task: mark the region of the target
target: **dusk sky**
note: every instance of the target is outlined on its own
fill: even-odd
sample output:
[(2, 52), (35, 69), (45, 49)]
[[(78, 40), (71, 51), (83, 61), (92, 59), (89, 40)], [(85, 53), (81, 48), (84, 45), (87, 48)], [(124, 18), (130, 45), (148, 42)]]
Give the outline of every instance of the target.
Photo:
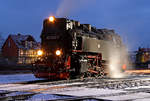
[(124, 42), (128, 46), (130, 50), (136, 50), (139, 46), (144, 47), (150, 47), (150, 27), (149, 29), (150, 23), (150, 0), (0, 0), (0, 33), (5, 39), (10, 34), (15, 34), (19, 33), (26, 34), (30, 34), (34, 36), (37, 41), (40, 41), (40, 32), (41, 34), (43, 20), (51, 15), (53, 15), (59, 17), (68, 17), (68, 18), (80, 21), (82, 23), (88, 23), (98, 28), (103, 28), (114, 29), (122, 38)]

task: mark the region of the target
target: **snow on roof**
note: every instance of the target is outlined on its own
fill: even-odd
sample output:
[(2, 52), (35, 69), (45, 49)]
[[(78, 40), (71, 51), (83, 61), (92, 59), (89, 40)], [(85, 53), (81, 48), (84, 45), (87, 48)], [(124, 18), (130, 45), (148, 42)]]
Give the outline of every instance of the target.
[(1, 49), (5, 41), (0, 35), (0, 51), (1, 53)]
[[(35, 40), (31, 35), (25, 35), (19, 34), (15, 35), (11, 34), (10, 36), (17, 46), (18, 48), (25, 49), (38, 49), (38, 47), (39, 49), (38, 44)], [(28, 42), (32, 42), (32, 46), (28, 44), (29, 45), (25, 45), (26, 43), (25, 44), (26, 40)], [(28, 40), (30, 38), (33, 40)]]

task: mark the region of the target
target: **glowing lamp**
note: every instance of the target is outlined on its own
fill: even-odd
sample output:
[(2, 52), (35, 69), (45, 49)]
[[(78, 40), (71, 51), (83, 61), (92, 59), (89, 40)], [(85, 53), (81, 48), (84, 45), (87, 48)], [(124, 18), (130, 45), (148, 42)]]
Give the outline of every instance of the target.
[(56, 53), (57, 56), (60, 56), (61, 55), (61, 51), (59, 50), (57, 50)]
[(50, 22), (54, 22), (55, 18), (52, 16), (50, 16), (49, 19)]
[(39, 56), (43, 55), (43, 51), (42, 50), (38, 50), (37, 55), (38, 53), (38, 57)]

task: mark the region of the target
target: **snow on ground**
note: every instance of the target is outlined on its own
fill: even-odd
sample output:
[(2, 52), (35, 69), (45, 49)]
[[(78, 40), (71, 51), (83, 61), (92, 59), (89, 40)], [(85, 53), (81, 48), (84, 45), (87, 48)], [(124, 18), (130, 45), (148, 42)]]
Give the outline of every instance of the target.
[(62, 96), (51, 94), (37, 94), (33, 96), (27, 100), (25, 101), (42, 101), (53, 100), (67, 98), (74, 98), (70, 96)]
[(117, 90), (101, 89), (93, 88), (79, 87), (73, 87), (75, 88), (71, 88), (67, 89), (67, 88), (64, 90), (58, 91), (54, 93), (57, 94), (65, 95), (78, 96), (94, 96), (102, 94), (105, 95), (107, 94), (118, 93), (126, 92), (127, 91)]
[(35, 78), (33, 74), (13, 74), (11, 75), (0, 75), (0, 84), (7, 83), (12, 83), (19, 82), (28, 81), (37, 80), (41, 80), (37, 78)]
[(150, 86), (137, 86), (139, 87), (135, 87), (129, 88), (130, 87), (126, 88), (124, 89), (126, 90), (130, 90), (143, 89), (150, 89)]
[(150, 98), (143, 98), (145, 99), (141, 99), (131, 100), (134, 101), (150, 101)]
[[(93, 97), (98, 99), (117, 100), (125, 100), (144, 101), (150, 101), (150, 93), (145, 91), (145, 90), (149, 90), (150, 92), (150, 86), (149, 84), (146, 86), (129, 87), (124, 89), (116, 90), (118, 89), (110, 89), (94, 88), (90, 88), (87, 86), (76, 86), (72, 87), (68, 85), (79, 85), (84, 83), (82, 82), (69, 83), (52, 85), (44, 84), (25, 84), (27, 85), (21, 84), (10, 84), (12, 83), (19, 82), (37, 80), (41, 80), (36, 78), (35, 78), (33, 74), (16, 74), (14, 75), (0, 75), (0, 91), (17, 91), (17, 92), (9, 94), (9, 96), (25, 93), (25, 94), (30, 92), (32, 93), (36, 93), (36, 94), (30, 97), (27, 101), (35, 101), (52, 100), (65, 98), (78, 97)], [(147, 78), (142, 77), (141, 80), (149, 80), (148, 76), (144, 76)], [(132, 77), (131, 78), (132, 80)]]
[[(143, 101), (143, 99), (145, 99), (144, 101), (150, 101), (150, 93), (142, 92), (143, 91), (139, 92), (131, 93), (133, 91), (129, 92), (131, 91), (125, 91), (124, 89), (120, 90), (104, 89), (91, 88), (81, 87), (74, 87), (72, 88), (66, 88), (61, 90), (51, 91), (47, 91), (42, 93), (45, 94), (55, 94), (66, 95), (70, 96), (83, 97), (90, 97), (94, 98), (92, 97), (99, 99), (101, 99), (117, 101), (132, 100)], [(150, 88), (150, 86), (147, 87)], [(142, 89), (142, 86), (141, 87)]]
[[(100, 97), (96, 97), (98, 98), (110, 100), (114, 101), (118, 100), (116, 101), (120, 100), (118, 101), (124, 101), (127, 100), (125, 101), (130, 101), (138, 99), (140, 99), (140, 101), (144, 101), (141, 99), (145, 98), (150, 97), (150, 93), (149, 95), (149, 93), (144, 93), (142, 92), (140, 93), (129, 94), (114, 96)], [(150, 101), (150, 98), (149, 99), (148, 101)]]

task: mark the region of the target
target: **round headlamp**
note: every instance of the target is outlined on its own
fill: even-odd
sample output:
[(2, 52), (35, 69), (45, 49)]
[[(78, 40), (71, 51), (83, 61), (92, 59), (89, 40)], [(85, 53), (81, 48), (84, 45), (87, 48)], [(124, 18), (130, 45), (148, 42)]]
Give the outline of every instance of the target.
[(42, 56), (43, 55), (43, 51), (42, 50), (38, 50), (37, 53), (38, 56)]
[(55, 52), (57, 56), (60, 56), (61, 55), (61, 51), (60, 50), (56, 50), (56, 52)]
[(49, 19), (50, 22), (54, 22), (55, 19), (54, 16), (50, 16)]

